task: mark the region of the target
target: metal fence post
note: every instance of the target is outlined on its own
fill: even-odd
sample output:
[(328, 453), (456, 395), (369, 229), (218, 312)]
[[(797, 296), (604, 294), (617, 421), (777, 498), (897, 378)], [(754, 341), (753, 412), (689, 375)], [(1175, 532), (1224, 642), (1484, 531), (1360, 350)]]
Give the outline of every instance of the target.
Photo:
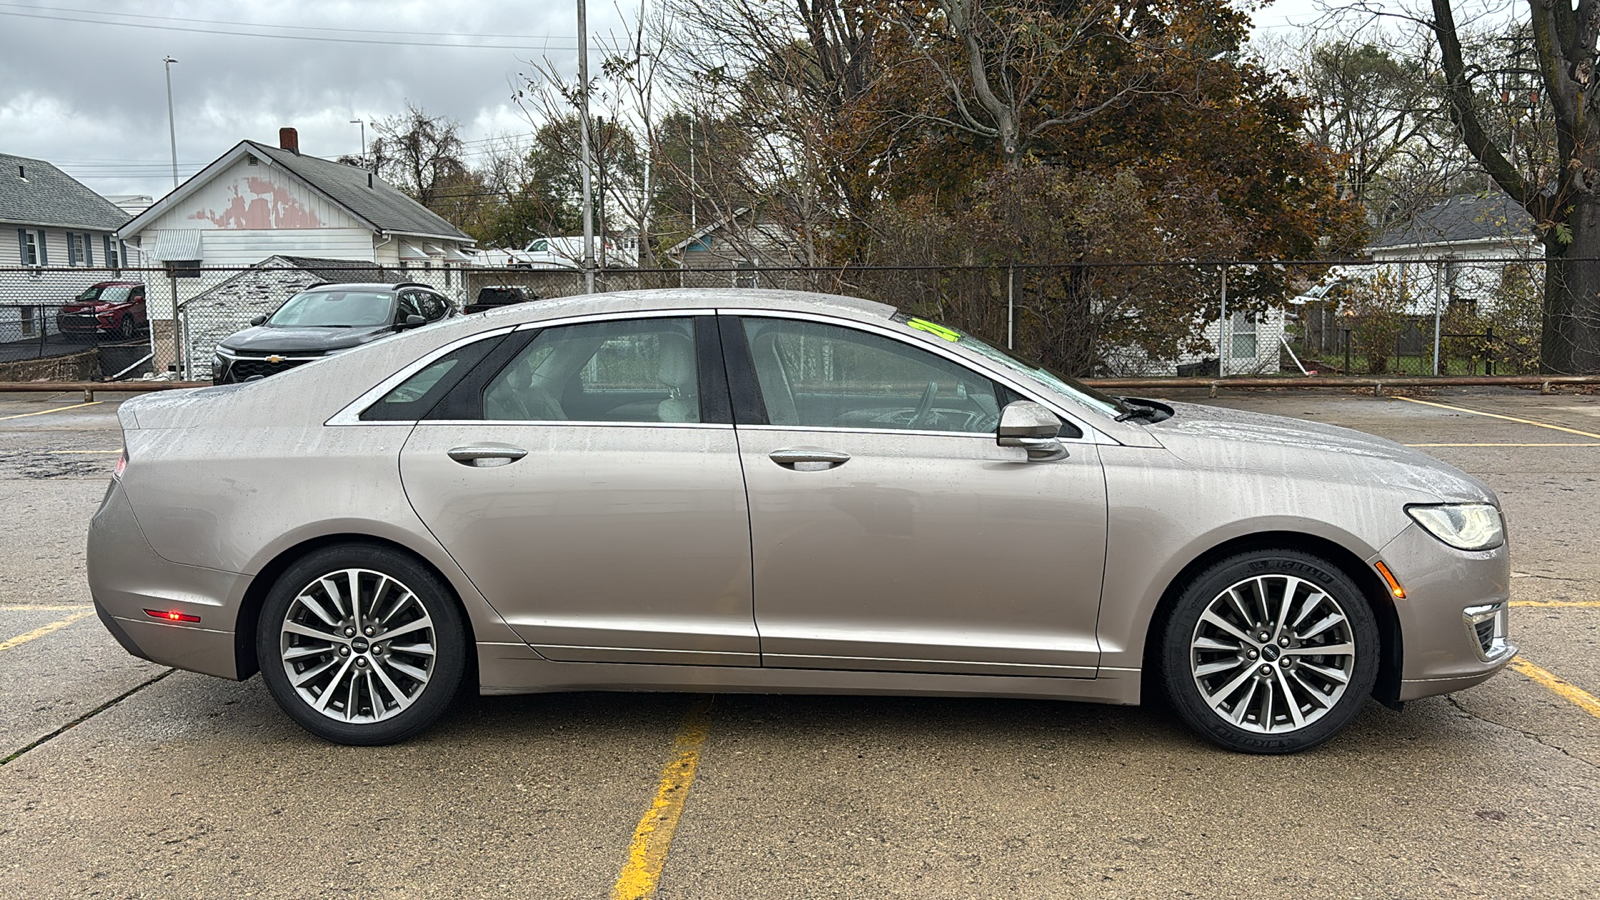
[(1218, 349), (1219, 353), (1218, 373), (1220, 377), (1226, 377), (1228, 373), (1228, 358), (1231, 352), (1232, 342), (1232, 332), (1227, 309), (1227, 264), (1223, 263), (1220, 267), (1220, 314), (1218, 327), (1219, 331)]
[(171, 369), (181, 380), (183, 374), (183, 358), (180, 319), (181, 308), (178, 297), (178, 279), (175, 268), (169, 268), (168, 273), (173, 309), (172, 332), (174, 357)]
[(1014, 341), (1015, 309), (1014, 302), (1014, 264), (1009, 264), (1008, 269), (1007, 294), (1007, 349), (1015, 350)]
[(1433, 375), (1440, 375), (1440, 369), (1442, 304), (1441, 300), (1444, 287), (1444, 275), (1446, 263), (1440, 262), (1436, 270), (1435, 285), (1434, 338)]

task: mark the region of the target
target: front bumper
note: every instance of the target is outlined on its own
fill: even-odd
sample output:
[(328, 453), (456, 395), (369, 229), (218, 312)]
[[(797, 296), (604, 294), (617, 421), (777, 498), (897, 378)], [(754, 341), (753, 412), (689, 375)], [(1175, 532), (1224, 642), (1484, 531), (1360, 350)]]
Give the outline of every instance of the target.
[(1487, 551), (1461, 551), (1448, 547), (1413, 523), (1379, 553), (1407, 594), (1405, 598), (1394, 601), (1403, 643), (1404, 656), (1398, 700), (1404, 701), (1456, 691), (1482, 683), (1505, 667), (1517, 652), (1507, 635), (1510, 574), (1508, 545)]
[[(114, 480), (90, 525), (87, 552), (87, 576), (96, 611), (108, 630), (128, 652), (156, 663), (232, 679), (240, 678), (235, 633), (239, 605), (251, 579), (244, 575), (173, 563), (159, 557), (146, 541), (120, 483)], [(199, 622), (176, 622), (155, 618), (149, 611), (198, 617)]]

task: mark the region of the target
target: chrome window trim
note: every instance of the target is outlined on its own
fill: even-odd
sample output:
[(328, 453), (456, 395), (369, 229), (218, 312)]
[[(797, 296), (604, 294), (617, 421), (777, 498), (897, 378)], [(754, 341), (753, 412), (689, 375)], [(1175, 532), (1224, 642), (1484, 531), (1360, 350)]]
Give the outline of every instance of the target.
[[(795, 432), (807, 432), (851, 434), (909, 435), (914, 436), (968, 438), (980, 439), (987, 443), (993, 443), (996, 438), (995, 432), (969, 432), (880, 428), (859, 428), (832, 426), (749, 425), (737, 426), (742, 431)], [(1063, 442), (1092, 443), (1079, 438), (1060, 438)]]
[[(972, 360), (933, 344), (915, 340), (893, 329), (860, 320), (807, 312), (752, 309), (746, 308), (719, 308), (717, 315), (804, 320), (867, 331), (934, 354), (962, 367), (1006, 386), (1025, 398), (1043, 405), (1065, 421), (1077, 427), (1083, 434), (1077, 438), (1063, 437), (1058, 439), (1065, 443), (1121, 445), (1118, 441), (1091, 425), (1078, 414), (1068, 411), (1060, 400), (1042, 398), (1037, 388), (1021, 384), (1016, 378), (974, 364)], [(811, 430), (858, 433), (966, 435), (993, 439), (994, 433), (935, 431), (917, 431), (890, 429), (865, 429), (834, 427), (770, 426), (739, 426), (743, 428), (775, 428), (781, 430)]]
[(584, 427), (665, 428), (684, 429), (733, 429), (734, 425), (725, 423), (651, 422), (614, 421), (538, 420), (511, 420), (497, 419), (453, 420), (438, 419), (428, 420), (408, 421), (397, 423), (421, 427), (438, 425), (463, 426)]
[[(359, 396), (337, 412), (323, 424), (331, 426), (371, 425), (417, 425), (421, 420), (389, 420), (369, 422), (359, 419), (360, 413), (412, 375), (441, 357), (475, 341), (522, 331), (594, 322), (646, 318), (687, 318), (716, 315), (716, 310), (708, 308), (661, 309), (606, 313), (590, 313), (502, 326), (460, 338), (441, 346), (412, 362)], [(614, 425), (623, 424), (648, 425), (699, 425), (703, 423), (629, 423), (607, 422), (594, 424)], [(520, 420), (464, 420), (476, 424), (492, 421), (504, 422)], [(578, 424), (562, 420), (550, 420), (565, 424)], [(459, 420), (435, 420), (455, 422)]]

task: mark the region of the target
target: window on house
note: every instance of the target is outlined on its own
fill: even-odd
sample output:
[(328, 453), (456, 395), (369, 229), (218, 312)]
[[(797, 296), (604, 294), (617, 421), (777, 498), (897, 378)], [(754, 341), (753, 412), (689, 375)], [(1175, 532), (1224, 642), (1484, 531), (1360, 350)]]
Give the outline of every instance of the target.
[(758, 261), (747, 259), (738, 259), (734, 261), (736, 270), (733, 274), (733, 287), (754, 288), (759, 286), (759, 275), (755, 270)]
[(114, 270), (120, 269), (121, 263), (120, 246), (108, 235), (103, 235), (103, 242), (105, 267)]
[(1232, 358), (1253, 358), (1257, 356), (1257, 317), (1236, 310), (1231, 316)]
[(28, 266), (43, 265), (41, 251), (42, 239), (42, 233), (19, 229), (18, 234), (21, 263)]

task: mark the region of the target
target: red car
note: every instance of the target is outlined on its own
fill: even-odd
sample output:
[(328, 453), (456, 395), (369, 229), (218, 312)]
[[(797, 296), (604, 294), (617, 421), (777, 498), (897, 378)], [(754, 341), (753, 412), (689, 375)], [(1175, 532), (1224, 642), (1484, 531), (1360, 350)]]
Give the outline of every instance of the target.
[(57, 316), (57, 328), (62, 335), (89, 335), (114, 339), (130, 339), (147, 325), (147, 317), (144, 284), (135, 282), (102, 282), (89, 287), (81, 294), (61, 307)]

